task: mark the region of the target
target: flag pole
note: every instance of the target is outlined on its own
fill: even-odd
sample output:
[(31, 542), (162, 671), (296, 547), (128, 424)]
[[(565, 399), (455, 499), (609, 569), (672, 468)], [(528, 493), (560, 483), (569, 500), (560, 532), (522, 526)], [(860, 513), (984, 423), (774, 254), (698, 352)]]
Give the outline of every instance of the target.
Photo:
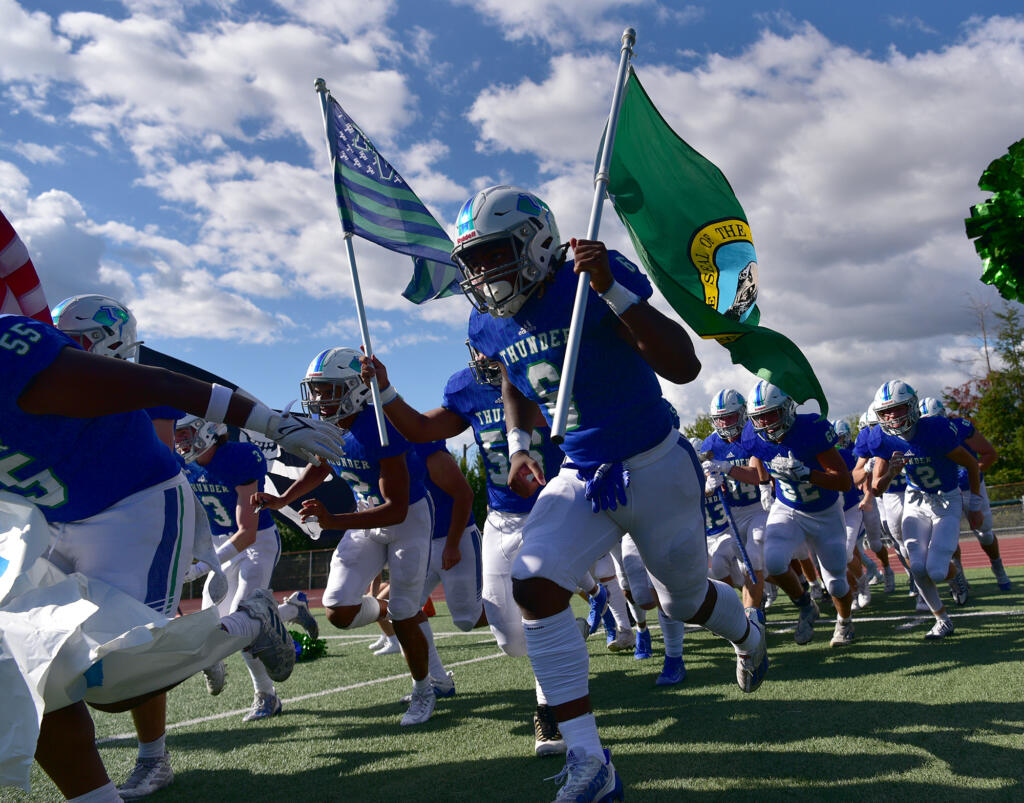
[[(627, 71), (636, 37), (634, 28), (625, 28), (621, 37), (620, 59), (599, 166), (595, 178), (595, 185), (590, 219), (586, 235), (588, 240), (595, 240), (598, 234), (602, 209), (609, 177), (609, 165)], [(569, 407), (575, 377), (590, 275), (584, 272), (579, 276), (557, 398), (551, 433), (552, 441), (559, 445), (564, 439)]]
[[(354, 297), (364, 353), (368, 356), (373, 354), (356, 264), (351, 231), (344, 231), (343, 236), (351, 277)], [(328, 132), (328, 102), (329, 92), (324, 78), (317, 78), (314, 87), (319, 96), (324, 123), (325, 137), (332, 169), (332, 181), (335, 160), (334, 153)], [(372, 400), (381, 444), (384, 448), (389, 445), (384, 413), (382, 407), (378, 382), (375, 376), (371, 379)]]

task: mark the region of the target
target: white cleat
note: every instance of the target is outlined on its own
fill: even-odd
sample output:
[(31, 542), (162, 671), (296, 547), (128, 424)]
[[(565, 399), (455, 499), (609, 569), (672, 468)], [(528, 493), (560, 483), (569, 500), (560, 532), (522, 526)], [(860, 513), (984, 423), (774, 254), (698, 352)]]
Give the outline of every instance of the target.
[(374, 651), (373, 655), (380, 656), (399, 653), (401, 652), (401, 647), (396, 635), (394, 636), (386, 637), (385, 645)]
[(581, 750), (572, 750), (567, 753), (565, 765), (561, 773), (546, 780), (565, 781), (554, 802), (571, 801), (575, 803), (604, 803), (608, 801), (624, 800), (622, 781), (610, 760), (610, 752), (605, 748), (603, 756), (589, 755)]
[(820, 614), (817, 603), (812, 600), (809, 605), (799, 609), (799, 618), (794, 635), (795, 640), (797, 644), (802, 645), (809, 643), (813, 639), (814, 633), (813, 626)]
[(837, 619), (830, 645), (831, 647), (843, 646), (847, 646), (853, 643), (854, 639), (854, 628), (852, 622), (843, 622)]
[(270, 678), (276, 682), (282, 682), (289, 677), (294, 667), (295, 657), (294, 641), (279, 618), (277, 611), (277, 604), (269, 592), (263, 589), (257, 589), (239, 603), (238, 608), (260, 624), (260, 633), (247, 649), (264, 664)]
[(170, 785), (174, 779), (174, 774), (169, 761), (169, 753), (165, 751), (163, 756), (155, 758), (138, 758), (132, 773), (124, 783), (116, 788), (122, 800), (134, 800), (148, 796)]
[(384, 646), (387, 642), (387, 634), (381, 633), (377, 640), (368, 645), (368, 649), (371, 651), (375, 651), (379, 649)]
[(399, 723), (403, 726), (409, 726), (423, 723), (429, 720), (434, 710), (436, 702), (436, 695), (431, 687), (424, 692), (418, 694), (415, 690), (411, 696), (409, 707)]
[(870, 604), (872, 596), (870, 586), (868, 574), (863, 574), (857, 581), (857, 591), (856, 596), (858, 607), (862, 609), (866, 607)]
[(930, 640), (937, 640), (942, 639), (954, 633), (954, 627), (952, 621), (947, 618), (936, 620), (935, 624), (925, 635), (925, 639)]
[(632, 629), (618, 629), (615, 638), (606, 645), (610, 651), (615, 652), (630, 650), (634, 649), (635, 641), (635, 635)]
[(226, 666), (222, 660), (202, 670), (204, 676), (206, 688), (209, 695), (216, 696), (222, 692), (226, 684), (226, 679), (227, 673)]
[(293, 621), (299, 624), (307, 633), (310, 638), (315, 641), (319, 638), (319, 627), (315, 617), (311, 614), (308, 604), (308, 599), (305, 593), (301, 591), (295, 591), (283, 601), (287, 604), (290, 604), (296, 607), (298, 612), (296, 617)]
[(282, 712), (282, 703), (276, 694), (272, 693), (255, 692), (253, 702), (250, 710), (243, 718), (244, 722), (254, 721), (269, 718), (278, 715)]

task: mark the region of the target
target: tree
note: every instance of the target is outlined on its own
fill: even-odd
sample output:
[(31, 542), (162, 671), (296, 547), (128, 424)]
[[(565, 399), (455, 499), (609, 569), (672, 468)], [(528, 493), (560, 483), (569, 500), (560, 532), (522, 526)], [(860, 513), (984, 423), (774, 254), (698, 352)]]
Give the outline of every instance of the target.
[(487, 513), (486, 465), (479, 450), (475, 451), (475, 460), (471, 465), (468, 459), (466, 446), (464, 447), (461, 456), (454, 455), (459, 467), (473, 491), (474, 496), (473, 507), (473, 517), (482, 532)]
[(689, 439), (697, 438), (702, 441), (710, 435), (713, 431), (713, 427), (709, 415), (701, 413), (693, 423), (683, 426), (681, 432)]

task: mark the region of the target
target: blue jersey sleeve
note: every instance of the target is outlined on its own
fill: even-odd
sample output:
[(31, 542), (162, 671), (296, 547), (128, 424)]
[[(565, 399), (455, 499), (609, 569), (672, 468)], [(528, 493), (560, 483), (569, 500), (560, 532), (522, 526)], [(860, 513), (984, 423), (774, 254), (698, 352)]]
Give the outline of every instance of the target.
[(0, 315), (0, 375), (4, 376), (0, 387), (0, 399), (5, 409), (17, 406), (17, 400), (35, 377), (51, 364), (64, 347), (81, 348), (55, 327), (22, 316), (12, 315)]
[(466, 410), (466, 391), (476, 384), (470, 369), (466, 368), (455, 373), (447, 381), (443, 392), (442, 407), (460, 416), (468, 427), (472, 422)]
[(248, 484), (254, 482), (258, 483), (265, 478), (268, 470), (266, 460), (261, 451), (254, 445), (250, 443), (226, 443), (218, 447), (218, 455), (223, 453), (225, 457), (223, 464), (219, 468), (218, 475), (224, 482), (232, 487)]
[(653, 289), (651, 283), (638, 267), (618, 251), (608, 251), (609, 265), (614, 279), (619, 283), (642, 299), (647, 300), (653, 295)]
[(186, 413), (180, 409), (168, 406), (156, 406), (158, 407), (147, 408), (145, 411), (151, 420), (167, 420), (176, 421), (186, 416)]

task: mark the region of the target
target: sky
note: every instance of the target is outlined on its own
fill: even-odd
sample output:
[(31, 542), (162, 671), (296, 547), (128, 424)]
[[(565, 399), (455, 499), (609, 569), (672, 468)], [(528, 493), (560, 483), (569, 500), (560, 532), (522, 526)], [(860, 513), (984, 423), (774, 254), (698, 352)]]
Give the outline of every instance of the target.
[[(682, 3), (665, 0), (293, 0), (97, 0), (77, 3), (0, 1), (0, 206), (29, 247), (51, 305), (72, 294), (97, 292), (115, 296), (133, 309), (145, 344), (229, 378), (277, 408), (296, 398), (307, 364), (323, 347), (359, 344), (359, 332), (314, 81), (323, 76), (334, 95), (449, 231), (460, 205), (478, 189), (503, 182), (533, 190), (553, 208), (563, 239), (586, 233), (595, 153), (608, 111), (623, 27), (637, 30), (634, 65), (653, 102), (679, 134), (724, 171), (746, 211), (759, 259), (761, 321), (795, 340), (815, 367), (835, 417), (860, 414), (883, 381), (901, 377), (929, 396), (978, 372), (978, 322), (971, 305), (1001, 306), (996, 290), (977, 281), (983, 268), (962, 226), (971, 205), (988, 197), (976, 185), (983, 168), (1024, 135), (1024, 18), (1010, 2), (803, 2)], [(403, 397), (421, 410), (439, 406), (446, 377), (465, 365), (468, 301), (461, 296), (414, 306), (399, 295), (411, 276), (411, 260), (356, 239), (355, 251), (373, 346)], [(662, 386), (686, 424), (725, 386), (747, 393), (757, 380), (714, 342), (694, 340), (704, 369), (694, 383)], [(624, 230), (606, 203), (600, 238), (635, 259)]]

